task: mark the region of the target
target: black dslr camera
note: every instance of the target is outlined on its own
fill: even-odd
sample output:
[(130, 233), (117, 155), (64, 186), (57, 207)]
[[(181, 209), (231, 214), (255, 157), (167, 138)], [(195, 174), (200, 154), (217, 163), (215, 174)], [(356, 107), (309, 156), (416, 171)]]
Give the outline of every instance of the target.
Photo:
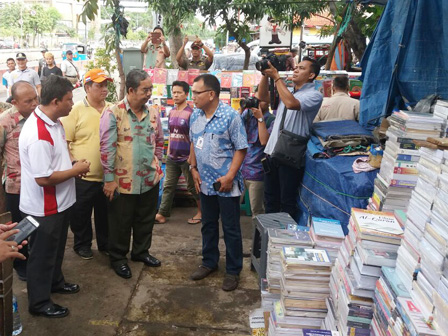
[(240, 100), (240, 105), (242, 109), (258, 108), (259, 106), (259, 99), (258, 99), (255, 97), (248, 97)]
[(286, 71), (286, 62), (287, 56), (285, 55), (278, 56), (273, 53), (269, 53), (265, 58), (259, 61), (255, 64), (257, 71), (261, 71), (265, 70), (269, 68), (268, 62), (269, 62), (279, 71)]

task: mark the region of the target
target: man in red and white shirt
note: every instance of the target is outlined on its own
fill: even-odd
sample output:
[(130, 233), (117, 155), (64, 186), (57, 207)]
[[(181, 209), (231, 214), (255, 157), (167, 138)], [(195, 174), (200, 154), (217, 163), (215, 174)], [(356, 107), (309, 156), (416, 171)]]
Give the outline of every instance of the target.
[(69, 210), (76, 200), (74, 177), (84, 176), (89, 170), (90, 163), (86, 160), (72, 161), (67, 146), (64, 129), (61, 123), (58, 119), (69, 114), (73, 105), (72, 85), (67, 79), (57, 76), (50, 76), (42, 86), (41, 95), (41, 103), (26, 121), (19, 138), (19, 150), (22, 169), (22, 181), (21, 186), (20, 209), (23, 215), (32, 215), (41, 224), (31, 236), (30, 241), (30, 249), (27, 270), (27, 282), (29, 309), (31, 314), (49, 317), (63, 317), (68, 315), (69, 309), (53, 303), (50, 297), (51, 293), (71, 294), (79, 291), (79, 285), (66, 283), (61, 269), (64, 253), (69, 223)]

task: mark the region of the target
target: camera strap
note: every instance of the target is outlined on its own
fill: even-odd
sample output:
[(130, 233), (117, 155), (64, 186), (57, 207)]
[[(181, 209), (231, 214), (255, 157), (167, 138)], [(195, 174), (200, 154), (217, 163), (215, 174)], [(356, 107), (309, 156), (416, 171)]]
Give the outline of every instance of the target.
[(283, 130), (284, 126), (284, 124), (286, 116), (287, 111), (287, 107), (285, 106), (282, 116), (281, 122), (280, 125), (279, 132), (281, 132)]

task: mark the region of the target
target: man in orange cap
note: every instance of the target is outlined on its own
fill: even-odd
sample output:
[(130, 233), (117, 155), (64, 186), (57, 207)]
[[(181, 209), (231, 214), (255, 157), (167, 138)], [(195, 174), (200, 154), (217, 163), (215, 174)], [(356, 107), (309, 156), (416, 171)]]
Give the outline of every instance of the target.
[(62, 120), (70, 153), (74, 163), (77, 159), (86, 158), (91, 164), (89, 173), (83, 178), (76, 178), (76, 202), (73, 207), (70, 222), (71, 229), (74, 234), (74, 251), (83, 259), (88, 260), (94, 257), (91, 249), (93, 236), (91, 218), (92, 208), (94, 212), (94, 219), (98, 251), (108, 254), (108, 234), (107, 201), (102, 189), (103, 172), (100, 160), (100, 150), (99, 127), (100, 117), (103, 111), (112, 104), (105, 101), (108, 94), (108, 82), (114, 81), (102, 69), (92, 69), (84, 75), (84, 87), (87, 95), (85, 99), (75, 104), (70, 114)]

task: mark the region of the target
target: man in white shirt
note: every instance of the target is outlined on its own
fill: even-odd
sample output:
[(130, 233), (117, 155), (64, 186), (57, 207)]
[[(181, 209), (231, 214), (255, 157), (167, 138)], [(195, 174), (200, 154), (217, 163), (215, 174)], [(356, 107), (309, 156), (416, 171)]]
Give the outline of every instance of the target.
[(36, 71), (27, 67), (27, 58), (25, 54), (20, 52), (16, 56), (16, 60), (18, 69), (12, 71), (8, 83), (8, 87), (11, 88), (13, 84), (19, 81), (25, 81), (31, 84), (35, 88), (40, 96), (41, 90), (41, 82), (39, 77)]
[(38, 228), (30, 237), (30, 248), (27, 269), (27, 283), (29, 310), (30, 314), (53, 318), (66, 317), (69, 312), (68, 308), (53, 303), (50, 297), (51, 293), (68, 294), (77, 293), (80, 289), (78, 285), (65, 282), (61, 267), (63, 260), (69, 224), (69, 209), (76, 202), (75, 187), (75, 177), (83, 177), (89, 170), (90, 163), (85, 160), (73, 161), (68, 150), (63, 126), (58, 119), (69, 114), (73, 105), (72, 85), (67, 79), (57, 76), (50, 76), (44, 81), (41, 97), (41, 103), (28, 118), (24, 125), (19, 138), (19, 148), (22, 178), (21, 183), (20, 209), (23, 216), (32, 215), (40, 224)]
[(61, 64), (61, 68), (63, 76), (65, 77), (74, 85), (77, 83), (80, 78), (78, 69), (77, 68), (73, 61), (73, 52), (69, 49), (66, 53), (66, 60), (64, 60)]
[(8, 58), (6, 63), (8, 68), (8, 69), (3, 75), (2, 79), (2, 83), (9, 92), (9, 90), (8, 83), (10, 78), (11, 72), (15, 70), (15, 68), (16, 64), (14, 59), (12, 58)]

